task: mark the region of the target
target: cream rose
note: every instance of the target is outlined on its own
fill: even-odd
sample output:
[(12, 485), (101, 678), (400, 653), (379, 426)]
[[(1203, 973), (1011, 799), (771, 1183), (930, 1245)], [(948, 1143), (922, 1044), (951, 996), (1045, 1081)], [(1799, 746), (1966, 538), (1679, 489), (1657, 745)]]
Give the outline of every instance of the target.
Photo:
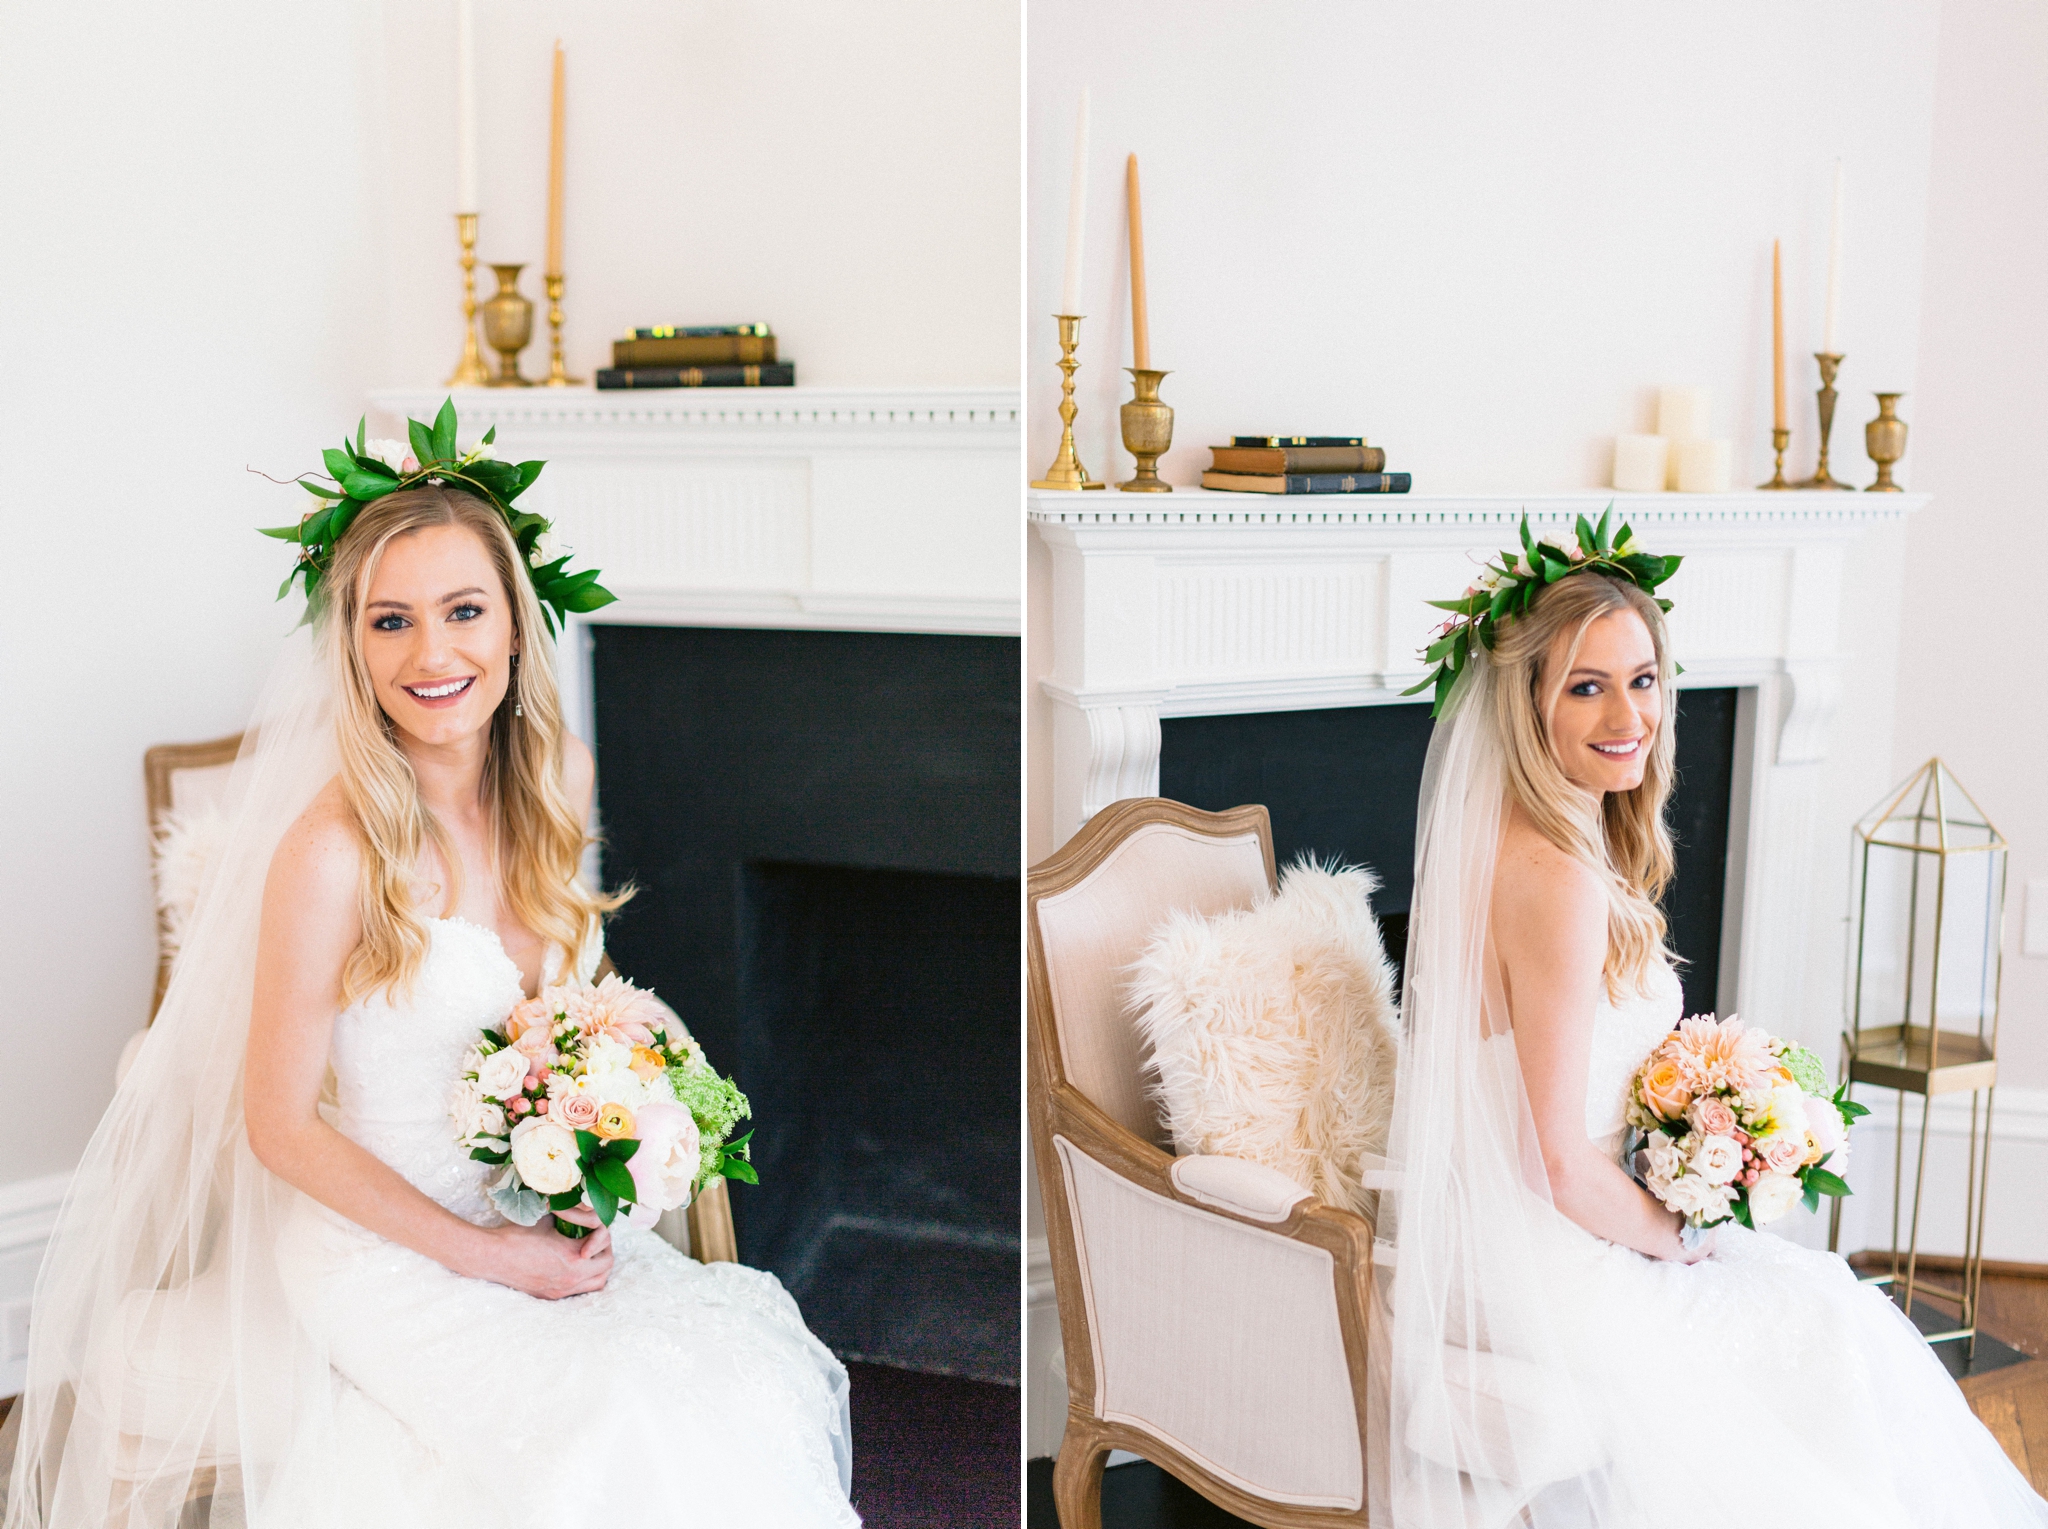
[(410, 443), (387, 439), (371, 439), (366, 441), (364, 454), (384, 464), (395, 473), (401, 473), (405, 470), (404, 465), (410, 456)]
[(1645, 1070), (1641, 1079), (1641, 1091), (1645, 1104), (1663, 1118), (1673, 1120), (1683, 1119), (1692, 1097), (1677, 1061), (1668, 1057), (1655, 1060)]
[(1705, 1137), (1694, 1151), (1689, 1164), (1691, 1171), (1715, 1186), (1727, 1185), (1742, 1171), (1743, 1161), (1741, 1146), (1731, 1136), (1711, 1135)]
[(583, 1179), (573, 1132), (547, 1118), (529, 1117), (514, 1128), (511, 1134), (511, 1160), (521, 1179), (528, 1187), (544, 1195), (559, 1194), (576, 1187)]
[(1696, 1129), (1709, 1136), (1731, 1136), (1738, 1125), (1733, 1111), (1722, 1098), (1710, 1095), (1695, 1099), (1687, 1113), (1687, 1118)]
[(595, 1130), (602, 1106), (599, 1100), (591, 1094), (579, 1090), (566, 1092), (552, 1103), (549, 1118), (569, 1130)]
[(1646, 1170), (1646, 1176), (1653, 1190), (1659, 1192), (1681, 1173), (1684, 1163), (1678, 1140), (1658, 1130), (1651, 1134), (1642, 1152)]
[(1803, 1131), (1799, 1135), (1785, 1134), (1773, 1135), (1757, 1145), (1764, 1167), (1772, 1175), (1794, 1174), (1807, 1156), (1807, 1139)]
[(449, 1106), (456, 1141), (465, 1143), (483, 1132), (489, 1118), (486, 1114), (486, 1105), (478, 1085), (474, 1080), (460, 1079), (456, 1084), (451, 1094)]
[(1748, 1190), (1748, 1203), (1751, 1221), (1755, 1226), (1760, 1227), (1780, 1218), (1799, 1202), (1803, 1189), (1799, 1180), (1790, 1174), (1768, 1173), (1759, 1178), (1758, 1182)]
[(1705, 1225), (1725, 1218), (1730, 1212), (1731, 1196), (1726, 1188), (1712, 1184), (1701, 1174), (1689, 1173), (1673, 1180), (1665, 1199), (1667, 1206), (1692, 1220), (1698, 1225)]
[(485, 1096), (498, 1099), (508, 1099), (522, 1092), (530, 1067), (530, 1058), (519, 1050), (505, 1049), (484, 1058), (477, 1069), (477, 1086)]

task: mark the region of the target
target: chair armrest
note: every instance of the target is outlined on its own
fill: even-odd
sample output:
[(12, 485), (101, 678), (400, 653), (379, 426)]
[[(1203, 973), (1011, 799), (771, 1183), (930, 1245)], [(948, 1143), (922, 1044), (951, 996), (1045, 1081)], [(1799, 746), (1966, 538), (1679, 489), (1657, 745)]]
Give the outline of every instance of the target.
[(1223, 1155), (1198, 1154), (1176, 1158), (1169, 1171), (1170, 1181), (1184, 1199), (1247, 1219), (1271, 1224), (1286, 1221), (1297, 1204), (1312, 1197), (1310, 1191), (1278, 1171), (1246, 1159)]

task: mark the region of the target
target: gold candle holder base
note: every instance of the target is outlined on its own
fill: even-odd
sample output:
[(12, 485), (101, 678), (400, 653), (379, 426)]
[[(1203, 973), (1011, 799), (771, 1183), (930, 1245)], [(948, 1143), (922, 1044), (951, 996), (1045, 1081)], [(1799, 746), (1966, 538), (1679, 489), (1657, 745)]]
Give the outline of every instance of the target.
[(1834, 479), (1829, 472), (1829, 444), (1837, 395), (1834, 385), (1835, 376), (1844, 356), (1840, 354), (1815, 353), (1821, 372), (1823, 384), (1817, 395), (1820, 426), (1820, 441), (1815, 475), (1793, 486), (1799, 489), (1853, 491), (1853, 486)]
[(1078, 411), (1074, 399), (1074, 374), (1079, 364), (1074, 356), (1081, 316), (1055, 314), (1062, 354), (1058, 364), (1063, 374), (1061, 402), (1059, 412), (1063, 428), (1058, 454), (1044, 478), (1031, 481), (1032, 488), (1076, 491), (1105, 489), (1106, 484), (1091, 478), (1077, 457), (1072, 426)]
[(488, 385), (489, 378), (480, 354), (476, 336), (475, 249), (479, 214), (472, 212), (456, 214), (461, 251), (460, 262), (463, 273), (463, 289), (464, 341), (462, 354), (457, 367), (445, 384), (451, 387), (482, 387)]
[(1784, 478), (1784, 454), (1790, 439), (1790, 430), (1774, 428), (1771, 432), (1775, 456), (1774, 474), (1770, 480), (1758, 486), (1759, 490), (1787, 491), (1794, 487)]
[(550, 387), (581, 386), (584, 380), (569, 376), (564, 366), (561, 337), (562, 313), (560, 301), (564, 285), (564, 277), (558, 273), (544, 275), (545, 290), (548, 301), (547, 317), (550, 331), (550, 365), (548, 374), (542, 385)]
[(1896, 404), (1902, 393), (1876, 393), (1880, 411), (1879, 416), (1865, 424), (1866, 451), (1877, 466), (1877, 479), (1866, 492), (1904, 492), (1892, 478), (1893, 466), (1904, 454), (1908, 426), (1896, 414)]
[(1134, 398), (1120, 406), (1120, 421), (1123, 444), (1136, 460), (1134, 477), (1116, 486), (1124, 492), (1173, 492), (1173, 486), (1158, 478), (1157, 459), (1172, 445), (1173, 410), (1158, 398), (1159, 384), (1166, 371), (1132, 367), (1126, 369), (1134, 380)]

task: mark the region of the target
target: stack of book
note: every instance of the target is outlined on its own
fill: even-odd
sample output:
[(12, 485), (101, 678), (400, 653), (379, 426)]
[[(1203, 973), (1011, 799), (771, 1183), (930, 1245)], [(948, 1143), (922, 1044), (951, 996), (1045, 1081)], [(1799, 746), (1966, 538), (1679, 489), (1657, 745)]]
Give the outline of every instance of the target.
[(795, 385), (794, 362), (777, 361), (775, 337), (766, 323), (714, 326), (656, 326), (636, 329), (629, 337), (613, 342), (613, 366), (597, 371), (595, 382), (598, 389), (635, 389), (689, 387), (770, 387)]
[(1406, 493), (1411, 488), (1411, 473), (1385, 471), (1385, 451), (1367, 445), (1363, 437), (1238, 435), (1229, 446), (1212, 447), (1212, 468), (1202, 473), (1203, 488), (1231, 491), (1283, 494)]

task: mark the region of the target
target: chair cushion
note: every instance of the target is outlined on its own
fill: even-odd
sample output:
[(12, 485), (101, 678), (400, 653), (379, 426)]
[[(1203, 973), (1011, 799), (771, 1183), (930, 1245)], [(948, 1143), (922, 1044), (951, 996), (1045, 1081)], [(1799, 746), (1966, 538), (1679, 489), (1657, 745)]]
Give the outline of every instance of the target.
[(1378, 882), (1363, 868), (1329, 869), (1307, 862), (1287, 868), (1278, 893), (1260, 898), (1252, 907), (1208, 917), (1176, 912), (1159, 925), (1127, 989), (1139, 1031), (1149, 1046), (1153, 1088), (1179, 1153), (1240, 1158), (1276, 1171), (1330, 1204), (1372, 1216), (1378, 1196), (1364, 1181), (1384, 1143), (1393, 1094), (1398, 1028), (1393, 978), (1368, 901)]

